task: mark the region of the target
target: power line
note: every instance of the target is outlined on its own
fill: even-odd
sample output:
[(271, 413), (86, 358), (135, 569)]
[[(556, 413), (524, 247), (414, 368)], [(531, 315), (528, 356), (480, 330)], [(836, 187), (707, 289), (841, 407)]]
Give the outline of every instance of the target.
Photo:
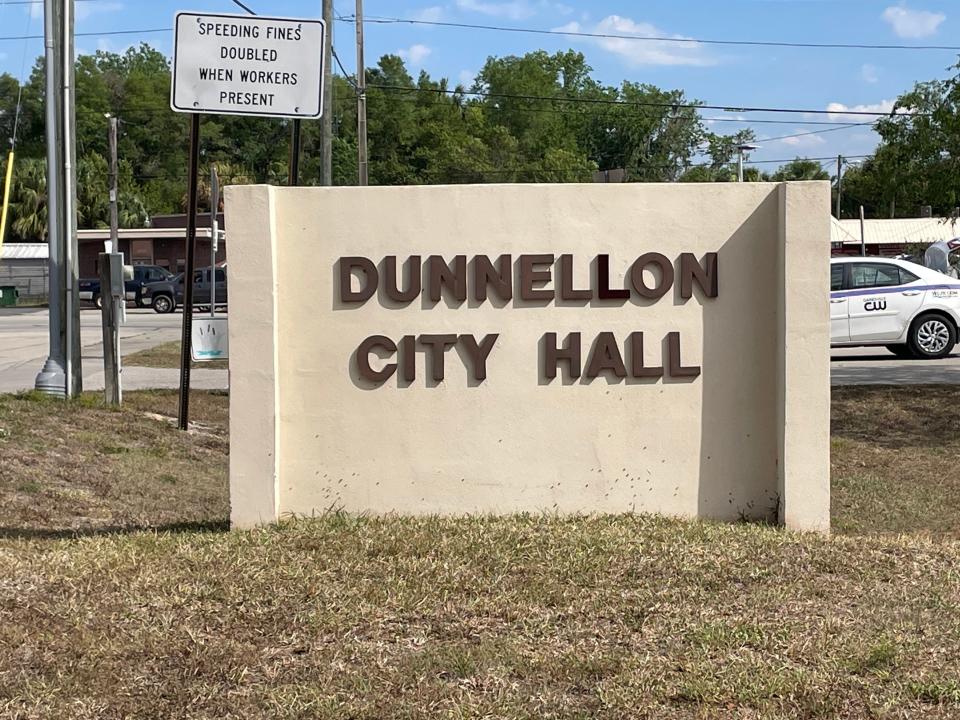
[[(24, 77), (27, 55), (28, 43), (25, 41), (24, 43), (18, 80), (18, 87), (16, 108), (12, 136), (10, 140), (11, 146), (11, 151), (16, 149), (17, 138), (22, 110), (22, 97), (24, 85)], [(32, 25), (33, 13), (27, 13), (26, 33), (29, 34)]]
[(404, 92), (421, 92), (480, 97), (540, 101), (635, 107), (655, 107), (681, 109), (705, 109), (740, 113), (753, 112), (859, 116), (882, 117), (886, 116), (909, 117), (930, 117), (932, 113), (908, 112), (898, 112), (895, 108), (890, 112), (847, 110), (841, 111), (817, 109), (804, 109), (769, 107), (741, 107), (692, 103), (635, 101), (617, 100), (606, 98), (571, 98), (505, 93), (497, 93), (478, 91), (469, 91), (458, 89), (428, 88), (373, 84), (367, 87), (385, 90), (394, 90)]
[[(172, 28), (152, 28), (150, 29), (138, 29), (107, 31), (91, 32), (79, 32), (75, 33), (75, 37), (95, 37), (120, 35), (141, 34), (168, 33), (172, 32)], [(0, 36), (0, 41), (17, 41), (24, 40), (43, 39), (44, 35), (21, 35), (19, 36)]]
[(756, 142), (768, 142), (780, 140), (796, 138), (833, 132), (859, 127), (872, 126), (873, 122), (867, 122), (863, 123), (852, 123), (830, 128), (779, 136), (768, 138), (759, 138)]
[[(369, 16), (364, 18), (364, 23), (385, 24), (405, 24), (503, 32), (603, 39), (674, 43), (693, 45), (701, 44), (706, 45), (749, 46), (793, 48), (836, 49), (905, 50), (959, 51), (960, 46), (847, 43), (831, 43), (749, 40), (735, 40), (656, 36), (646, 36), (610, 33), (594, 33), (581, 31), (557, 29), (551, 30), (505, 26), (407, 19), (392, 17)], [(352, 16), (341, 16), (336, 19), (343, 22), (355, 22)]]
[(256, 16), (256, 12), (255, 12), (242, 2), (239, 0), (232, 0), (233, 3), (241, 8), (247, 12), (248, 14)]
[(356, 89), (358, 84), (352, 79), (350, 77), (339, 58), (339, 57), (334, 48), (331, 45), (331, 52), (334, 59), (337, 65), (340, 69), (343, 74), (343, 78), (349, 83)]

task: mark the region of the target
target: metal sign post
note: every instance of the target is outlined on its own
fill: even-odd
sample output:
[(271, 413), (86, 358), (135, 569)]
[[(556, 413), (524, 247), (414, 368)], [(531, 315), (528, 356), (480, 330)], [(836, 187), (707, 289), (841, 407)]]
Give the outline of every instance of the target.
[(217, 298), (216, 275), (215, 270), (219, 239), (219, 226), (218, 217), (220, 196), (219, 179), (215, 164), (211, 167), (210, 190), (211, 228), (210, 251), (210, 277), (211, 291), (210, 314), (211, 318), (215, 316), (215, 310)]
[[(178, 422), (181, 430), (188, 429), (191, 346), (192, 338), (200, 128), (200, 114), (207, 113), (293, 118), (295, 129), (290, 171), (294, 185), (299, 161), (299, 121), (304, 118), (319, 118), (323, 112), (324, 80), (324, 52), (327, 29), (323, 20), (182, 12), (175, 17), (173, 73), (170, 104), (173, 111), (191, 114), (190, 167), (188, 179), (187, 238), (186, 266), (183, 278), (183, 321), (181, 339), (180, 392)], [(211, 315), (215, 315), (216, 291), (215, 253), (219, 238), (216, 217), (218, 207), (211, 202), (212, 247), (210, 272), (211, 298)], [(212, 185), (219, 185), (214, 174)]]
[(187, 430), (189, 419), (190, 350), (193, 309), (193, 295), (195, 260), (196, 216), (197, 216), (200, 120), (200, 114), (192, 114), (191, 119), (190, 144), (190, 156), (188, 182), (188, 190), (186, 268), (182, 279), (184, 298), (181, 344), (180, 386), (178, 422), (180, 430)]

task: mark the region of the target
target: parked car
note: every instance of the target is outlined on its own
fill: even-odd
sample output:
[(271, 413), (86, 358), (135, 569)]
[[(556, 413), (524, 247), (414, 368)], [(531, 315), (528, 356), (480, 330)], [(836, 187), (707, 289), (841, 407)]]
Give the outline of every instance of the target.
[[(133, 279), (125, 281), (125, 295), (127, 301), (134, 301), (137, 307), (143, 307), (142, 298), (142, 288), (148, 283), (169, 280), (175, 276), (163, 267), (152, 265), (135, 265), (133, 269), (134, 275)], [(100, 282), (99, 278), (79, 280), (79, 297), (81, 301), (93, 302), (97, 307), (101, 307), (102, 303)]]
[[(141, 292), (142, 301), (145, 306), (152, 306), (155, 312), (163, 314), (174, 312), (176, 308), (183, 305), (184, 295), (183, 273), (162, 281), (145, 284)], [(196, 270), (194, 274), (194, 306), (210, 306), (212, 294), (216, 306), (227, 306), (227, 279), (226, 264), (215, 268), (214, 276), (215, 290), (211, 293), (211, 271), (209, 267)]]
[(915, 263), (889, 258), (850, 257), (831, 259), (831, 346), (883, 346), (898, 356), (935, 359), (947, 356), (957, 343), (960, 324), (960, 281)]

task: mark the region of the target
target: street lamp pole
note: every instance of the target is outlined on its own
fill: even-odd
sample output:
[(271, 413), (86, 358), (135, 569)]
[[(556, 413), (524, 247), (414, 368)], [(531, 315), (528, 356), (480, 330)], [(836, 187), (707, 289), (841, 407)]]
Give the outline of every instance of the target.
[(741, 144), (737, 146), (738, 154), (738, 182), (744, 182), (744, 165), (745, 153), (758, 149), (758, 146), (749, 144)]

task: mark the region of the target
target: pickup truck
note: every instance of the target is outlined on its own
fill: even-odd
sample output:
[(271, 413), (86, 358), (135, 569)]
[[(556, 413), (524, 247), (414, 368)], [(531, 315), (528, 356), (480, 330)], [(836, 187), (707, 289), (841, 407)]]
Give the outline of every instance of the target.
[[(152, 306), (155, 312), (163, 314), (174, 312), (178, 306), (183, 306), (184, 294), (183, 273), (163, 281), (148, 283), (141, 290), (141, 300), (144, 306)], [(207, 267), (194, 271), (194, 306), (209, 306), (211, 301), (211, 269)], [(215, 267), (214, 279), (216, 287), (214, 301), (217, 306), (227, 306), (227, 279), (226, 264)]]
[[(134, 301), (137, 307), (144, 307), (142, 300), (142, 290), (147, 283), (170, 280), (175, 276), (163, 267), (152, 265), (138, 265), (133, 268), (134, 278), (125, 282), (125, 293), (127, 301)], [(91, 279), (79, 279), (79, 300), (93, 302), (98, 308), (102, 306), (100, 282), (99, 278)]]

